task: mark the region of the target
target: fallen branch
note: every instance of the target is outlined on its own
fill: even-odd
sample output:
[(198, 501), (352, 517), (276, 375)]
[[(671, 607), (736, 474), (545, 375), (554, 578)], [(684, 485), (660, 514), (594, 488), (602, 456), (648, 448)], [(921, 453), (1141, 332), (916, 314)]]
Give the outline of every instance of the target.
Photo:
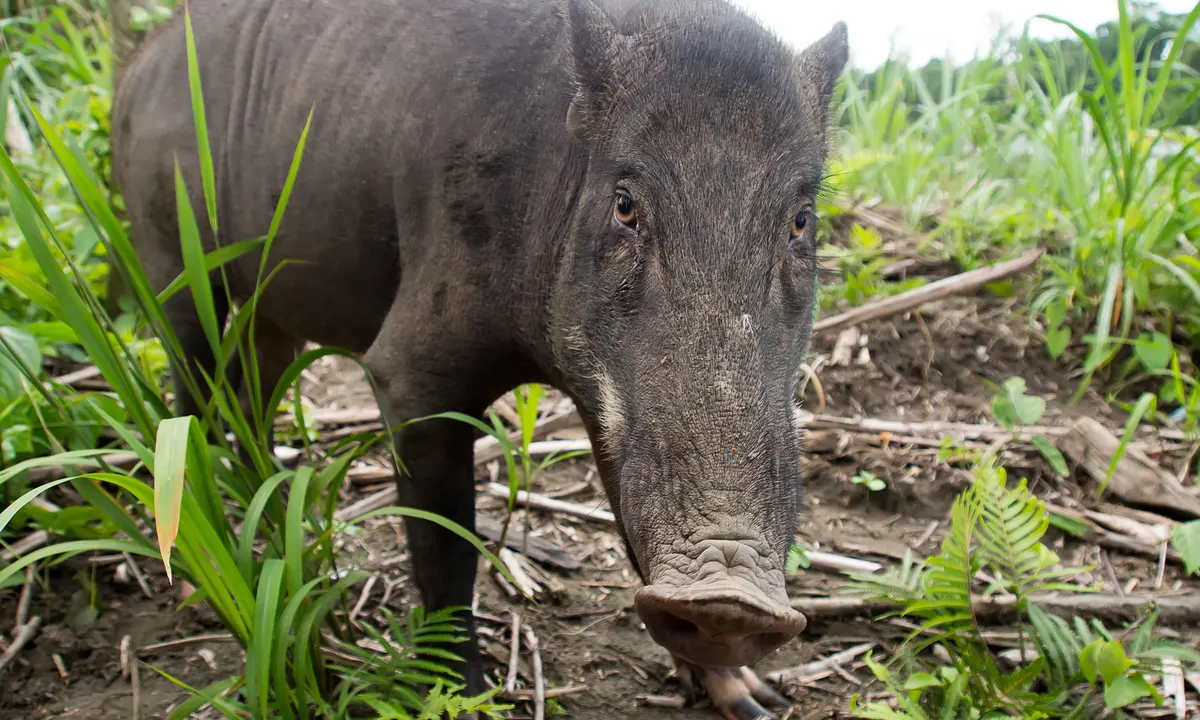
[[(1075, 617), (1094, 618), (1113, 623), (1135, 621), (1144, 612), (1153, 608), (1158, 610), (1160, 622), (1174, 626), (1200, 623), (1200, 597), (1193, 595), (1156, 597), (1152, 595), (1131, 595), (1121, 596), (1113, 594), (1083, 593), (1076, 595), (1032, 595), (1029, 600), (1047, 613), (1066, 618)], [(897, 610), (901, 607), (892, 601), (859, 597), (833, 597), (829, 598), (805, 598), (793, 600), (791, 606), (806, 616), (810, 621), (871, 616)], [(983, 598), (976, 595), (972, 602), (974, 614), (980, 622), (1011, 621), (1014, 616), (1016, 598), (1012, 596)]]
[(882, 298), (845, 312), (818, 321), (813, 328), (814, 333), (839, 331), (845, 328), (908, 311), (925, 304), (951, 296), (968, 293), (988, 284), (1021, 272), (1029, 268), (1045, 251), (1041, 248), (1036, 248), (1014, 259), (945, 278), (890, 297)]
[(875, 642), (859, 644), (825, 658), (794, 667), (771, 672), (765, 676), (768, 681), (778, 684), (793, 683), (803, 683), (822, 678), (833, 673), (832, 666), (841, 665), (854, 659), (875, 647)]
[(1093, 418), (1085, 417), (1078, 419), (1058, 443), (1059, 449), (1074, 460), (1100, 485), (1107, 483), (1107, 489), (1128, 503), (1182, 511), (1200, 518), (1200, 499), (1186, 490), (1171, 473), (1166, 472), (1135, 447), (1127, 447), (1108, 479), (1108, 471), (1119, 450), (1120, 439)]

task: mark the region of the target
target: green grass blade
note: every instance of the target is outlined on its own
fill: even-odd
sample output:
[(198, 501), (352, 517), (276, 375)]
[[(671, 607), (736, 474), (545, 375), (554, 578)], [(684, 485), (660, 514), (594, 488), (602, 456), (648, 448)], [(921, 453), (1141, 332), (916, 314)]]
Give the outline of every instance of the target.
[(285, 551), (284, 556), (286, 563), (288, 589), (290, 593), (298, 593), (303, 583), (304, 531), (304, 517), (308, 504), (308, 490), (313, 471), (312, 466), (304, 466), (296, 472), (291, 483), (284, 531)]
[(218, 233), (215, 180), (215, 176), (206, 118), (198, 59), (190, 13), (185, 5), (184, 15), (188, 76), (202, 183), (211, 230), (215, 238)]
[(268, 717), (268, 707), (271, 696), (269, 685), (271, 651), (274, 644), (275, 624), (283, 581), (284, 562), (278, 558), (265, 561), (259, 580), (255, 606), (254, 629), (247, 655), (246, 669), (248, 704), (257, 710), (257, 717)]
[(190, 204), (187, 191), (178, 162), (175, 162), (175, 181), (177, 212), (183, 261), (196, 312), (208, 342), (215, 353), (220, 351), (220, 321), (216, 315), (212, 292), (212, 285), (205, 270), (204, 253), (198, 226)]

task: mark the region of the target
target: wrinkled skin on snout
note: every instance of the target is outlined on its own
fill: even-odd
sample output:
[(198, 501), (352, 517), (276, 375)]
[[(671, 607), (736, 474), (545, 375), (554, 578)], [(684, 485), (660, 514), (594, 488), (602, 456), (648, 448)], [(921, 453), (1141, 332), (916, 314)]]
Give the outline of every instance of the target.
[(636, 595), (636, 609), (652, 637), (682, 661), (706, 668), (735, 668), (755, 662), (805, 629), (805, 618), (788, 605), (783, 570), (799, 503), (798, 440), (793, 421), (794, 381), (811, 333), (816, 287), (815, 202), (824, 169), (829, 96), (847, 56), (844, 28), (839, 27), (798, 57), (748, 21), (730, 13), (720, 35), (675, 16), (676, 33), (641, 30), (631, 17), (614, 23), (581, 2), (571, 15), (581, 87), (571, 111), (572, 129), (591, 146), (591, 165), (581, 201), (567, 287), (588, 289), (565, 297), (560, 312), (564, 360), (578, 375), (595, 422), (605, 485), (645, 585)]
[[(830, 97), (848, 56), (846, 30), (841, 24), (804, 51), (791, 48), (725, 0), (442, 0), (433, 13), (428, 0), (197, 0), (190, 5), (214, 160), (220, 233), (216, 238), (199, 212), (205, 247), (266, 235), (307, 116), (313, 113), (300, 170), (262, 275), (273, 279), (257, 300), (255, 341), (261, 387), (269, 394), (304, 340), (360, 352), (405, 465), (397, 477), (400, 502), (475, 528), (473, 429), (455, 420), (408, 421), (450, 411), (480, 416), (494, 399), (521, 382), (548, 382), (571, 395), (585, 420), (605, 487), (633, 564), (645, 582), (634, 601), (651, 637), (674, 655), (684, 685), (705, 690), (726, 717), (754, 718), (782, 699), (745, 668), (803, 631), (806, 620), (790, 608), (782, 572), (799, 505), (798, 448), (792, 402), (799, 363), (808, 347), (816, 295), (816, 201), (825, 171)], [(130, 58), (114, 96), (113, 176), (125, 200), (138, 257), (157, 292), (183, 271), (174, 192), (177, 161), (194, 209), (205, 207), (192, 123), (183, 23), (177, 16)], [(471, 545), (434, 523), (405, 520), (413, 575), (428, 609), (472, 605), (478, 555)], [(164, 309), (185, 352), (172, 367), (215, 372), (204, 330), (187, 291), (174, 295)], [(254, 251), (229, 264), (211, 290), (223, 325), (228, 294), (241, 303), (253, 294), (261, 257)], [(451, 646), (471, 694), (485, 690), (472, 615), (462, 617), (468, 641)], [(181, 392), (177, 409), (194, 415), (205, 400)]]

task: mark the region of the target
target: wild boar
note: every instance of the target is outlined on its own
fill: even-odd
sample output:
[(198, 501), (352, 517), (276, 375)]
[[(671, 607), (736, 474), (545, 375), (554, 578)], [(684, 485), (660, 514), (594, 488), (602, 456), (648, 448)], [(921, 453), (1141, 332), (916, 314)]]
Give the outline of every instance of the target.
[[(179, 14), (137, 50), (120, 80), (113, 110), (113, 166), (142, 264), (158, 291), (183, 270), (173, 188), (178, 159), (208, 248), (266, 234), (309, 109), (315, 110), (299, 175), (266, 269), (290, 259), (258, 301), (257, 351), (264, 387), (270, 389), (305, 340), (360, 352), (378, 386), (383, 414), (391, 424), (448, 410), (481, 416), (491, 401), (522, 382), (553, 384), (575, 400), (632, 564), (643, 581), (635, 606), (652, 639), (672, 653), (684, 681), (709, 693), (725, 717), (756, 718), (783, 700), (746, 668), (803, 631), (807, 620), (789, 605), (783, 570), (800, 503), (799, 446), (792, 408), (797, 371), (809, 344), (817, 294), (817, 206), (827, 161), (831, 99), (849, 54), (842, 23), (805, 50), (795, 49), (726, 0), (191, 0), (191, 8), (215, 166), (218, 233), (206, 221), (188, 85), (184, 24)], [(401, 501), (474, 528), (473, 428), (463, 422), (437, 420), (411, 424), (394, 435), (405, 469), (397, 478)], [(430, 609), (471, 604), (478, 560), (471, 546), (433, 523), (407, 522), (413, 573)], [(211, 374), (214, 362), (189, 293), (171, 300), (167, 312), (187, 357)], [(261, 257), (253, 252), (228, 265), (228, 289), (214, 273), (214, 298), (244, 301), (253, 291)], [(472, 618), (465, 618), (471, 641), (456, 647), (470, 692), (484, 689)], [(178, 412), (196, 412), (196, 399), (181, 391)]]

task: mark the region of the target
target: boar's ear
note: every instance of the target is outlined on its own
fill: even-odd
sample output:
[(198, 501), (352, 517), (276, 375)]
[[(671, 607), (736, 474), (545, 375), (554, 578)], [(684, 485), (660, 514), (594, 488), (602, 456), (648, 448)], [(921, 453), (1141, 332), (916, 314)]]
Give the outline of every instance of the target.
[(587, 135), (593, 128), (593, 119), (604, 116), (608, 103), (615, 102), (621, 84), (616, 75), (618, 66), (632, 51), (632, 38), (619, 34), (612, 22), (592, 0), (559, 0), (559, 10), (566, 23), (569, 48), (570, 73), (573, 79), (575, 95), (571, 103), (566, 121), (571, 132), (579, 136)]
[(839, 78), (848, 61), (848, 33), (846, 24), (839, 20), (827, 34), (802, 51), (799, 58), (799, 71), (801, 79), (815, 94), (822, 113), (828, 109)]

